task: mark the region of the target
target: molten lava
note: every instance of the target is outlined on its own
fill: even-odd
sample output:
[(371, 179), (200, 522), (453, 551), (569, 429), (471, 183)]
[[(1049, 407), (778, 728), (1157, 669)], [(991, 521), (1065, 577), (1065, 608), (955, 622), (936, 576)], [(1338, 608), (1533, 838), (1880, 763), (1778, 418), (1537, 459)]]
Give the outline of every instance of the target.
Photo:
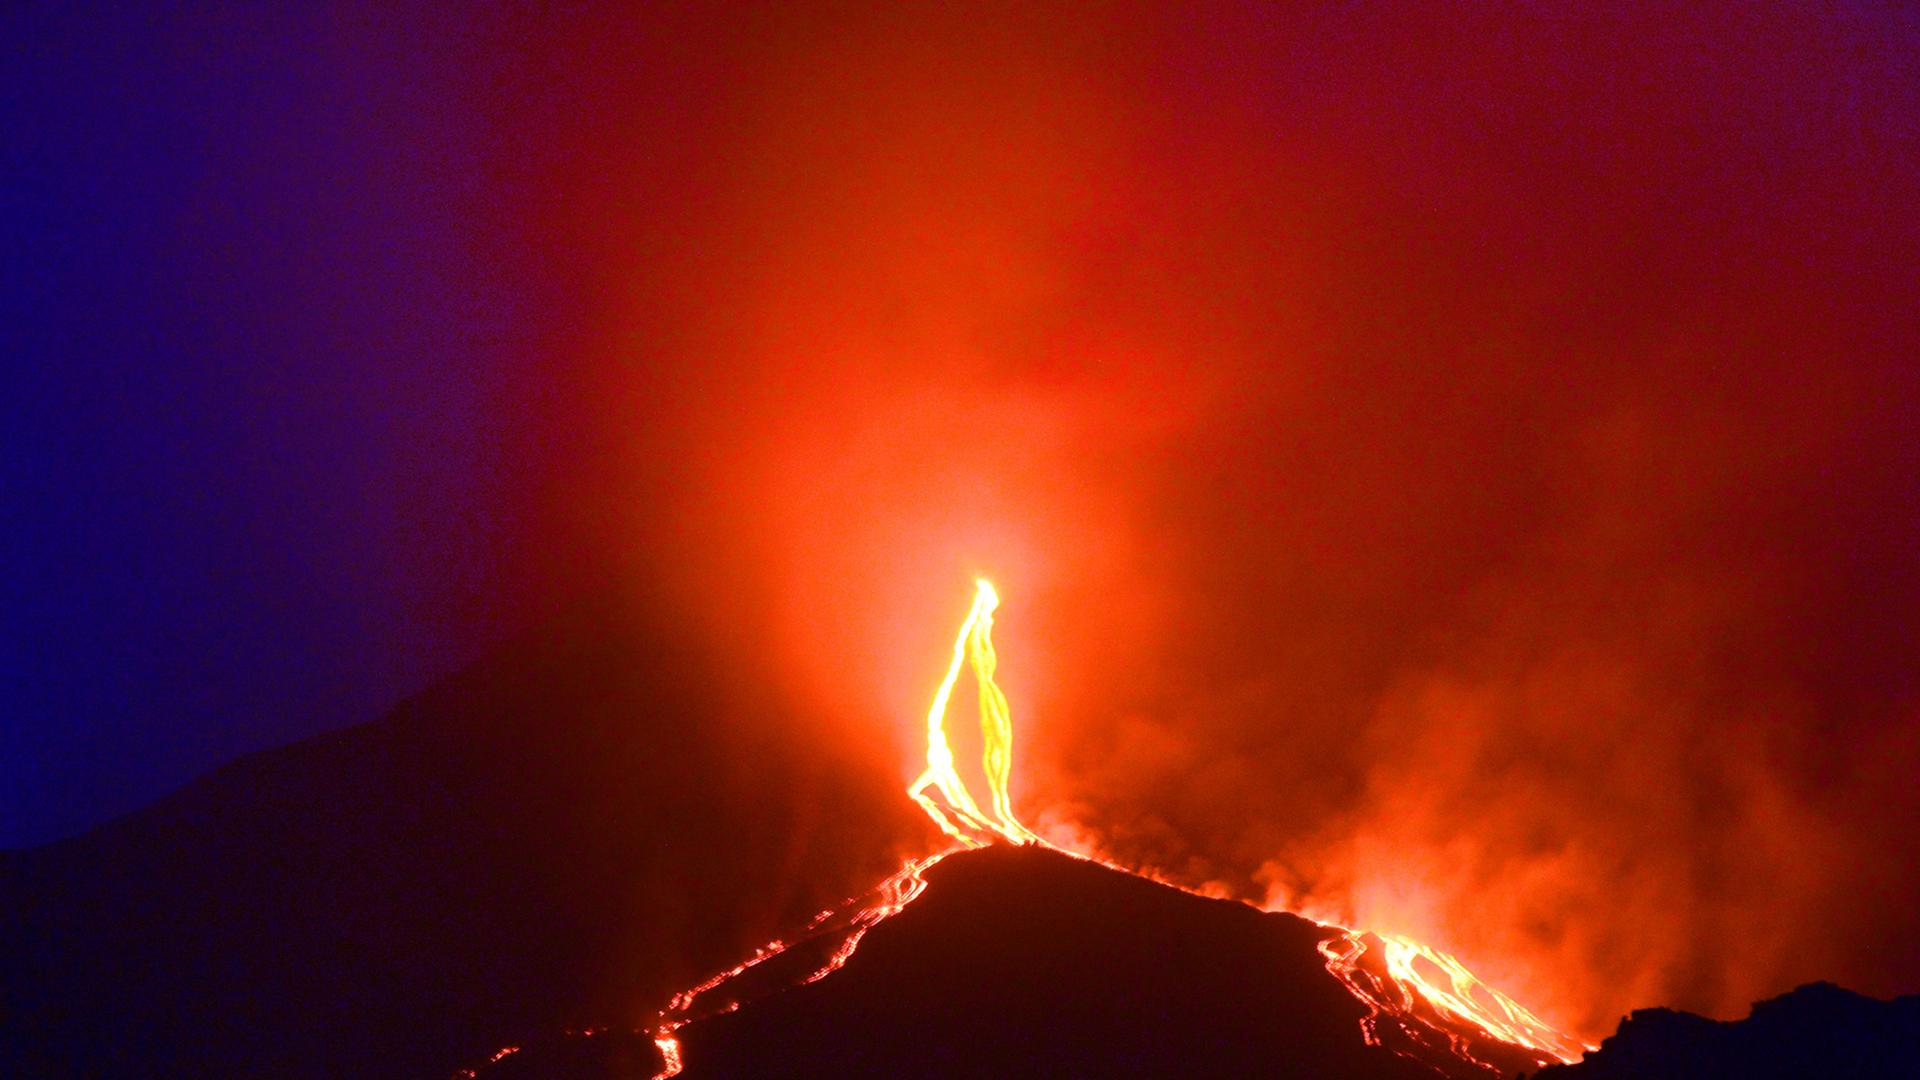
[(1479, 981), (1455, 957), (1398, 935), (1356, 931), (1331, 923), (1320, 923), (1335, 933), (1318, 945), (1330, 973), (1369, 1009), (1360, 1024), (1363, 1039), (1370, 1045), (1385, 1047), (1401, 1056), (1430, 1064), (1447, 1054), (1497, 1072), (1497, 1067), (1473, 1054), (1473, 1042), (1486, 1037), (1528, 1050), (1542, 1063), (1575, 1061), (1588, 1047), (1550, 1026), (1512, 999)]
[[(912, 903), (926, 890), (925, 871), (951, 854), (1000, 842), (1042, 845), (1066, 855), (1137, 874), (1110, 861), (1048, 843), (1019, 821), (1011, 805), (1012, 725), (1007, 700), (994, 680), (997, 660), (990, 634), (999, 596), (988, 580), (978, 579), (973, 603), (955, 641), (951, 661), (927, 714), (927, 767), (906, 790), (952, 842), (945, 850), (910, 861), (868, 893), (818, 915), (795, 939), (769, 942), (744, 961), (674, 996), (652, 1032), (665, 1064), (654, 1080), (666, 1080), (683, 1070), (683, 1057), (676, 1031), (695, 1020), (734, 1011), (757, 995), (825, 979), (849, 960), (868, 931)], [(1477, 979), (1454, 957), (1397, 935), (1356, 930), (1315, 919), (1329, 934), (1318, 944), (1328, 972), (1368, 1009), (1359, 1026), (1365, 1042), (1449, 1073), (1446, 1064), (1499, 1072), (1473, 1052), (1475, 1044), (1490, 1041), (1521, 1048), (1543, 1063), (1575, 1060), (1585, 1047)], [(971, 666), (977, 682), (988, 806), (983, 808), (958, 772), (945, 724), (950, 700), (963, 666)], [(1160, 883), (1189, 892), (1183, 885), (1155, 878)]]
[[(1000, 598), (986, 579), (977, 579), (974, 603), (956, 639), (949, 668), (935, 696), (928, 714), (927, 768), (907, 790), (944, 832), (965, 847), (981, 847), (997, 838), (1016, 843), (1038, 843), (1041, 839), (1018, 821), (1012, 809), (1009, 788), (1012, 759), (1012, 725), (1007, 699), (994, 681), (997, 659), (991, 639), (992, 619)], [(970, 662), (977, 679), (983, 750), (982, 761), (991, 800), (991, 814), (983, 813), (955, 768), (954, 755), (945, 731), (945, 717), (954, 687), (964, 662)], [(944, 800), (944, 807), (929, 794), (930, 788)]]

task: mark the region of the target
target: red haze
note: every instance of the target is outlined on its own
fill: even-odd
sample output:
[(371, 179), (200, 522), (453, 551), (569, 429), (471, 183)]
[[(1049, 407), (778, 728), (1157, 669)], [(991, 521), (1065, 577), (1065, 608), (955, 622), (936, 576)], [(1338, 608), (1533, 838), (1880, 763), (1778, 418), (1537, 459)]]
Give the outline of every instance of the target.
[(1920, 604), (1915, 286), (1920, 197), (1912, 26), (1892, 15), (1335, 15), (1130, 9), (1037, 14), (1014, 8), (928, 17), (773, 14), (580, 29), (576, 48), (515, 53), (500, 104), (505, 142), (554, 194), (527, 229), (591, 299), (545, 407), (564, 419), (557, 552), (617, 560), (668, 585), (687, 628), (841, 720), (822, 737), (871, 744), (876, 766), (911, 776), (919, 716), (975, 571), (1001, 585), (1003, 673), (1024, 741), (1015, 786), (1026, 816), (1102, 838), (1112, 855), (1250, 896), (1334, 911), (1434, 942), (1546, 1013), (1593, 1036), (1627, 1008), (1659, 1002), (1722, 1012), (1819, 976), (1880, 992), (1920, 990), (1913, 842)]

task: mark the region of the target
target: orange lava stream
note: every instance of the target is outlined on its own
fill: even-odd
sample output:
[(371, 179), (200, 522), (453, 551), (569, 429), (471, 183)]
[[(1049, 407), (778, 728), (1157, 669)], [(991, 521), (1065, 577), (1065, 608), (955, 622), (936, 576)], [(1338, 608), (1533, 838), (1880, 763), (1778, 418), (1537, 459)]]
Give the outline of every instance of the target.
[[(1425, 1061), (1434, 1053), (1445, 1053), (1497, 1073), (1499, 1067), (1473, 1054), (1472, 1042), (1487, 1037), (1523, 1049), (1543, 1064), (1575, 1061), (1588, 1047), (1549, 1025), (1505, 995), (1483, 984), (1452, 956), (1397, 935), (1360, 931), (1322, 922), (1333, 934), (1318, 945), (1328, 970), (1369, 1012), (1359, 1021), (1364, 1042), (1417, 1061)], [(1382, 1021), (1391, 1022), (1401, 1039), (1389, 1041), (1382, 1033)], [(1379, 955), (1378, 970), (1364, 963), (1370, 951)]]
[[(927, 715), (927, 767), (906, 791), (953, 843), (945, 850), (909, 862), (869, 893), (821, 913), (793, 941), (773, 940), (741, 963), (675, 995), (651, 1031), (665, 1063), (653, 1080), (669, 1080), (685, 1068), (677, 1031), (692, 1021), (738, 1010), (751, 995), (723, 991), (747, 973), (805, 946), (832, 950), (778, 989), (815, 983), (845, 966), (869, 930), (906, 907), (926, 890), (925, 872), (950, 854), (995, 843), (1035, 844), (1192, 893), (1194, 889), (1046, 842), (1018, 820), (1011, 805), (1012, 725), (1007, 700), (993, 679), (998, 661), (991, 640), (992, 620), (1000, 598), (989, 581), (977, 579), (975, 599), (955, 641), (951, 661)], [(1548, 1025), (1508, 997), (1482, 984), (1456, 958), (1396, 935), (1362, 932), (1314, 919), (1331, 933), (1318, 944), (1329, 973), (1369, 1010), (1360, 1023), (1364, 1042), (1422, 1062), (1441, 1054), (1491, 1070), (1497, 1068), (1471, 1053), (1472, 1042), (1485, 1038), (1520, 1047), (1544, 1062), (1575, 1060), (1586, 1047)], [(977, 681), (988, 806), (983, 809), (957, 771), (944, 720), (962, 666), (971, 665)], [(1391, 1021), (1398, 1034), (1391, 1045), (1381, 1031)], [(1370, 965), (1365, 962), (1375, 949), (1379, 959)]]
[[(1374, 932), (1385, 943), (1384, 956), (1390, 974), (1404, 985), (1413, 987), (1425, 1000), (1443, 1013), (1483, 1029), (1497, 1039), (1542, 1053), (1564, 1062), (1574, 1061), (1589, 1047), (1556, 1030), (1509, 997), (1481, 982), (1452, 956), (1398, 935)], [(1422, 968), (1432, 967), (1445, 982), (1430, 976)]]
[(793, 941), (775, 940), (757, 950), (750, 958), (674, 996), (653, 1030), (653, 1040), (662, 1053), (663, 1066), (653, 1080), (667, 1080), (683, 1071), (684, 1061), (676, 1031), (694, 1020), (737, 1011), (748, 999), (740, 996), (711, 1000), (718, 991), (753, 969), (784, 956), (799, 946), (838, 940), (825, 959), (780, 988), (784, 989), (812, 984), (837, 971), (850, 959), (868, 930), (903, 909), (924, 892), (926, 870), (961, 847), (957, 846), (910, 862), (865, 896), (850, 898), (840, 907), (819, 913)]

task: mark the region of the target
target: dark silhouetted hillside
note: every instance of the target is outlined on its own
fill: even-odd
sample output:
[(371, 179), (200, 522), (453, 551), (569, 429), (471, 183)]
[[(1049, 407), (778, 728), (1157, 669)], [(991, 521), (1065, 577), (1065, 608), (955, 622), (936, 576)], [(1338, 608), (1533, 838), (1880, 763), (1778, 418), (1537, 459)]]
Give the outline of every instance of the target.
[[(1366, 1009), (1329, 974), (1316, 947), (1330, 932), (1302, 918), (1196, 896), (1045, 849), (1001, 846), (953, 855), (928, 872), (926, 894), (872, 931), (844, 968), (820, 982), (752, 1000), (738, 1011), (696, 1021), (681, 1030), (687, 1080), (758, 1077), (1348, 1077), (1370, 1080), (1511, 1075), (1538, 1062), (1511, 1047), (1475, 1040), (1470, 1049), (1493, 1069), (1457, 1056), (1441, 1062), (1446, 1073), (1363, 1042), (1359, 1022)], [(600, 1034), (526, 1046), (480, 1074), (488, 1080), (648, 1076), (636, 1036)]]
[(1635, 1010), (1603, 1044), (1577, 1064), (1541, 1070), (1536, 1080), (1696, 1080), (1725, 1077), (1747, 1080), (1815, 1080), (1832, 1077), (1853, 1080), (1909, 1080), (1920, 1075), (1920, 994), (1882, 1002), (1827, 983), (1815, 983), (1755, 1005), (1748, 1019), (1724, 1022), (1662, 1008)]
[(0, 855), (0, 1076), (437, 1077), (513, 1039), (580, 1024), (632, 1024), (668, 993), (894, 868), (896, 843), (922, 840), (926, 825), (891, 776), (804, 738), (821, 718), (798, 715), (616, 602), (588, 607), (361, 727), (235, 762), (155, 805), (73, 840)]

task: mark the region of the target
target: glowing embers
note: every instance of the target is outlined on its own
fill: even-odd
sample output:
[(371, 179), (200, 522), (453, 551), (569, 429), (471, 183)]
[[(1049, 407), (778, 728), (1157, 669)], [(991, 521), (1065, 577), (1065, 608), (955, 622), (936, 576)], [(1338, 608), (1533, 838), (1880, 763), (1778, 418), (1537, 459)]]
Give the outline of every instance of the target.
[[(522, 1048), (517, 1045), (508, 1045), (500, 1048), (490, 1055), (482, 1069), (490, 1069), (509, 1057), (520, 1052)], [(474, 1080), (479, 1074), (479, 1070), (471, 1068), (463, 1068), (454, 1074), (456, 1080)]]
[(1489, 1039), (1515, 1046), (1535, 1056), (1541, 1064), (1575, 1061), (1587, 1047), (1553, 1028), (1508, 997), (1478, 981), (1456, 958), (1400, 936), (1356, 931), (1323, 922), (1333, 934), (1318, 944), (1328, 970), (1369, 1012), (1359, 1021), (1364, 1041), (1443, 1071), (1445, 1060), (1464, 1061), (1498, 1073), (1499, 1067), (1474, 1054), (1474, 1043)]
[[(1007, 699), (994, 681), (997, 659), (991, 639), (992, 618), (1000, 600), (991, 583), (977, 578), (974, 603), (956, 638), (949, 667), (928, 713), (927, 768), (907, 790), (945, 833), (965, 846), (978, 847), (1002, 839), (1015, 843), (1039, 842), (1039, 838), (1022, 824), (1013, 813), (1009, 789), (1012, 761), (1012, 725)], [(982, 762), (990, 797), (990, 811), (983, 811), (958, 773), (944, 724), (949, 702), (963, 663), (971, 663), (977, 682), (982, 741)]]

